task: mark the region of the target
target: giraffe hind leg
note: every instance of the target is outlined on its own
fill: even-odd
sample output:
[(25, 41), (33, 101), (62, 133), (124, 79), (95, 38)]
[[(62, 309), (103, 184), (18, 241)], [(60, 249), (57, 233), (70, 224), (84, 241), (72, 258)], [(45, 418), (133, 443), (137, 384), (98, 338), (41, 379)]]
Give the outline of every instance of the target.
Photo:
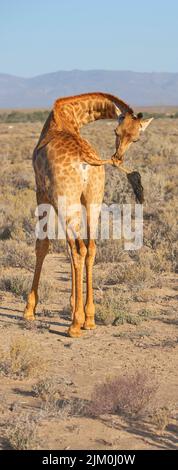
[(95, 259), (96, 250), (96, 246), (95, 241), (90, 239), (88, 245), (87, 249), (87, 253), (85, 261), (86, 265), (86, 283), (87, 291), (86, 289), (87, 295), (86, 299), (85, 312), (85, 318), (84, 329), (91, 330), (96, 328), (95, 319), (95, 307), (93, 297), (92, 275), (94, 261)]
[(72, 259), (75, 275), (75, 304), (73, 313), (73, 317), (71, 326), (69, 327), (68, 334), (71, 337), (80, 337), (82, 333), (81, 329), (83, 326), (85, 321), (85, 317), (83, 299), (83, 274), (86, 252), (87, 250), (83, 240), (78, 237), (76, 240), (70, 239), (68, 241), (71, 249), (71, 253)]
[(24, 319), (31, 321), (35, 320), (35, 310), (37, 305), (38, 299), (38, 288), (40, 277), (43, 262), (48, 251), (49, 245), (49, 241), (47, 237), (43, 240), (37, 239), (36, 242), (36, 263), (32, 285), (32, 287), (27, 299), (27, 303), (24, 312)]

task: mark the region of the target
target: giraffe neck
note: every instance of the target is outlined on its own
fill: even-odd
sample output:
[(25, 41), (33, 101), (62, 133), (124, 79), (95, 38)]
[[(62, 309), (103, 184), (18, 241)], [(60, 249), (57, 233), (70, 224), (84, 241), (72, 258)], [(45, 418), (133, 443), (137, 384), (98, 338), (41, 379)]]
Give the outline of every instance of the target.
[(79, 132), (79, 130), (83, 125), (96, 120), (103, 119), (117, 119), (119, 114), (128, 112), (129, 114), (133, 114), (133, 110), (125, 103), (118, 98), (112, 95), (105, 93), (101, 93), (91, 93), (65, 98), (59, 99), (55, 102), (53, 110), (53, 114), (55, 122), (58, 128), (66, 129), (66, 128), (70, 131)]
[(124, 102), (115, 96), (105, 93), (88, 93), (56, 100), (52, 111), (48, 117), (43, 127), (36, 149), (39, 149), (48, 143), (52, 138), (56, 136), (56, 131), (63, 131), (74, 134), (79, 134), (79, 130), (83, 125), (99, 119), (118, 119), (119, 114), (126, 113), (133, 114), (133, 110)]

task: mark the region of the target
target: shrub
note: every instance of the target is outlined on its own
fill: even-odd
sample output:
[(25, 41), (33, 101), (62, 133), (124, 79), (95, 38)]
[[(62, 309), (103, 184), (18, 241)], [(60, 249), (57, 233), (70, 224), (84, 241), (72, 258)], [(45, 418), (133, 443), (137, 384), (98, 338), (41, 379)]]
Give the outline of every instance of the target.
[(12, 449), (17, 450), (33, 450), (38, 448), (37, 429), (37, 425), (33, 417), (28, 414), (21, 413), (21, 414), (15, 417), (10, 422), (7, 427), (6, 433), (6, 437)]
[(93, 389), (92, 398), (89, 408), (91, 415), (97, 416), (106, 413), (124, 414), (129, 416), (135, 416), (143, 412), (148, 405), (157, 388), (155, 383), (152, 382), (149, 376), (145, 371), (141, 370), (142, 371), (137, 371), (131, 375), (121, 376), (107, 379), (104, 383), (98, 385)]
[[(31, 276), (24, 276), (20, 274), (18, 275), (4, 275), (1, 280), (0, 283), (0, 289), (4, 291), (8, 291), (19, 297), (22, 297), (25, 301), (27, 298), (27, 296), (30, 290), (31, 286), (32, 279)], [(44, 302), (53, 300), (55, 295), (56, 291), (52, 282), (47, 280), (48, 279), (41, 278), (40, 280), (39, 291), (39, 302), (43, 303)]]
[(32, 249), (24, 243), (20, 243), (13, 240), (8, 240), (10, 241), (2, 242), (0, 246), (2, 254), (2, 262), (3, 266), (18, 267), (23, 268), (30, 269), (35, 266), (34, 265), (34, 257), (32, 253)]
[(25, 277), (22, 275), (12, 275), (8, 274), (10, 275), (4, 275), (1, 280), (0, 283), (0, 289), (5, 291), (9, 291), (10, 292), (17, 296), (21, 296), (24, 298), (26, 298), (27, 297), (29, 281), (29, 278)]
[(49, 114), (49, 111), (45, 110), (44, 111), (40, 110), (38, 111), (30, 111), (28, 112), (14, 111), (7, 113), (1, 113), (0, 116), (0, 122), (7, 123), (21, 123), (32, 122), (32, 123), (37, 121), (44, 122), (47, 118)]
[(123, 256), (123, 249), (120, 240), (116, 241), (117, 240), (113, 240), (109, 241), (107, 240), (104, 242), (100, 241), (97, 245), (96, 258), (96, 263), (109, 263), (107, 262), (115, 263), (121, 261)]
[(73, 402), (68, 400), (64, 398), (65, 386), (69, 383), (63, 378), (59, 379), (59, 380), (55, 377), (47, 377), (34, 384), (32, 391), (34, 396), (41, 399), (42, 403), (41, 404), (41, 409), (46, 416), (54, 417), (58, 416), (60, 418), (68, 418), (68, 416), (73, 414)]
[(100, 324), (109, 325), (115, 325), (127, 323), (137, 325), (143, 319), (139, 316), (128, 313), (129, 308), (128, 305), (128, 301), (120, 291), (118, 298), (113, 291), (108, 290), (104, 294), (96, 307), (96, 319)]
[(154, 426), (160, 431), (164, 431), (165, 429), (168, 425), (170, 421), (170, 407), (168, 406), (162, 406), (162, 407), (155, 409), (153, 414), (151, 416), (151, 421)]
[(2, 375), (9, 376), (22, 379), (26, 377), (35, 375), (44, 370), (45, 364), (40, 355), (40, 351), (36, 343), (32, 343), (26, 336), (19, 336), (12, 340), (9, 349), (6, 353), (2, 352), (0, 360), (0, 372)]
[(59, 389), (59, 381), (52, 377), (46, 377), (46, 378), (39, 381), (35, 384), (34, 385), (32, 390), (35, 397), (40, 398), (42, 401), (47, 402), (47, 401), (52, 402), (57, 402), (55, 401), (60, 399), (63, 395)]

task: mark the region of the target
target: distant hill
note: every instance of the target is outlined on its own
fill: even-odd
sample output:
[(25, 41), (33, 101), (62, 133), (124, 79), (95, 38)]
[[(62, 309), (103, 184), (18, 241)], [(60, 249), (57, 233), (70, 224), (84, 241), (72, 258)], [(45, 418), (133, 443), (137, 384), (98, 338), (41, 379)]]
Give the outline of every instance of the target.
[(0, 108), (42, 108), (51, 107), (53, 102), (57, 97), (70, 95), (93, 91), (105, 91), (115, 94), (133, 106), (155, 106), (178, 105), (178, 73), (144, 73), (128, 71), (116, 71), (94, 70), (84, 71), (76, 70), (70, 71), (62, 71), (41, 75), (31, 78), (23, 78), (5, 74), (0, 74)]

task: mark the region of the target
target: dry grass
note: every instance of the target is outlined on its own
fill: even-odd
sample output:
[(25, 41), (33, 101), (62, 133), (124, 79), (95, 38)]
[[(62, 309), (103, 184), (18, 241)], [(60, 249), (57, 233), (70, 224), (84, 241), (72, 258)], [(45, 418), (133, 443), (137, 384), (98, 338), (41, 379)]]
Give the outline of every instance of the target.
[(42, 415), (47, 419), (56, 418), (56, 415), (60, 419), (66, 419), (70, 416), (74, 416), (74, 405), (72, 401), (65, 399), (66, 386), (67, 384), (64, 378), (48, 377), (48, 376), (43, 379), (39, 381), (33, 386), (32, 391), (33, 395), (41, 400), (41, 411)]
[(171, 412), (171, 410), (169, 406), (164, 406), (160, 407), (157, 407), (159, 408), (155, 409), (151, 416), (151, 420), (152, 424), (156, 427), (157, 430), (163, 432), (169, 424), (171, 420), (170, 416)]
[(2, 351), (0, 359), (0, 372), (2, 375), (19, 379), (23, 379), (30, 376), (35, 376), (44, 371), (46, 367), (46, 363), (45, 362), (40, 354), (40, 349), (39, 345), (35, 342), (28, 338), (24, 335), (25, 336), (18, 336), (11, 341), (8, 351)]
[(0, 288), (2, 291), (6, 291), (10, 292), (15, 295), (24, 298), (22, 299), (26, 299), (29, 290), (30, 282), (30, 278), (26, 277), (21, 274), (18, 275), (4, 274), (0, 282)]
[(5, 239), (11, 238), (18, 241), (24, 241), (29, 243), (35, 240), (34, 231), (36, 220), (34, 213), (36, 205), (35, 196), (34, 190), (28, 189), (17, 190), (17, 193), (12, 192), (12, 186), (6, 186), (2, 192), (1, 200), (3, 200), (3, 210), (1, 219), (0, 230), (0, 238), (4, 240)]
[[(131, 147), (126, 157), (127, 166), (134, 167), (141, 172), (145, 192), (144, 215), (144, 247), (138, 252), (123, 252), (123, 240), (98, 241), (96, 260), (97, 264), (97, 286), (125, 284), (129, 290), (152, 285), (159, 284), (162, 273), (178, 270), (177, 230), (176, 232), (177, 206), (176, 202), (177, 198), (177, 169), (175, 164), (177, 153), (177, 119), (157, 119), (150, 127), (148, 132), (137, 145)], [(2, 174), (1, 179), (2, 193), (0, 199), (0, 203), (3, 207), (0, 228), (1, 248), (1, 256), (4, 267), (13, 267), (32, 268), (33, 262), (29, 245), (34, 245), (34, 230), (36, 219), (34, 212), (36, 205), (34, 176), (30, 158), (42, 126), (40, 121), (35, 123), (19, 122), (14, 124), (12, 129), (8, 129), (8, 123), (1, 123), (1, 164)], [(134, 202), (132, 190), (125, 175), (120, 173), (117, 169), (109, 167), (106, 170), (105, 203), (127, 203)], [(109, 123), (100, 121), (89, 125), (82, 129), (82, 133), (96, 148), (104, 158), (113, 153), (114, 149), (114, 133), (115, 123)], [(55, 240), (51, 245), (51, 252), (65, 252), (65, 243)], [(160, 144), (160, 138), (162, 134), (166, 135), (163, 148)], [(108, 267), (108, 263), (113, 264), (113, 268), (106, 269), (103, 264)], [(14, 288), (15, 291), (23, 291), (23, 286), (18, 289)], [(35, 118), (42, 115), (37, 113)], [(42, 295), (45, 295), (45, 288)]]
[[(10, 292), (19, 297), (22, 297), (25, 301), (26, 299), (31, 287), (32, 280), (31, 276), (24, 275), (20, 274), (15, 275), (9, 274), (4, 274), (1, 279), (0, 282), (0, 288), (2, 291), (6, 291)], [(39, 294), (39, 302), (49, 302), (54, 299), (56, 292), (52, 282), (47, 279), (43, 278), (40, 279)]]
[(142, 310), (136, 314), (133, 314), (129, 303), (129, 299), (127, 295), (121, 292), (117, 294), (114, 290), (108, 289), (102, 295), (99, 302), (96, 306), (96, 320), (99, 324), (110, 325), (122, 325), (126, 323), (134, 325), (138, 325), (142, 321), (147, 319), (148, 317), (147, 313)]
[(46, 376), (45, 378), (39, 381), (33, 385), (32, 392), (33, 396), (41, 400), (41, 414), (46, 418), (50, 419), (57, 416), (60, 419), (68, 419), (69, 417), (85, 415), (86, 413), (86, 408), (85, 401), (76, 397), (77, 398), (65, 398), (68, 393), (68, 386), (74, 383), (64, 377)]
[(106, 286), (113, 286), (122, 284), (126, 284), (130, 289), (139, 289), (145, 286), (150, 287), (154, 285), (160, 285), (160, 278), (156, 277), (154, 272), (147, 263), (132, 262), (128, 260), (128, 262), (115, 264), (114, 263), (109, 265), (101, 271), (97, 270), (96, 274), (94, 274), (94, 280), (96, 288), (98, 285), (103, 288)]
[(5, 241), (1, 241), (0, 244), (0, 253), (1, 261), (3, 266), (6, 267), (24, 268), (28, 270), (30, 270), (35, 267), (34, 266), (35, 257), (31, 247), (30, 247), (23, 242), (18, 242), (14, 240), (9, 240)]
[(110, 291), (105, 291), (100, 300), (100, 303), (97, 304), (96, 309), (96, 319), (99, 323), (107, 325), (110, 324), (114, 324), (118, 318), (122, 316), (124, 319), (128, 313), (127, 306), (127, 301), (124, 297), (120, 296), (120, 298), (116, 298), (115, 294), (113, 290), (112, 291), (108, 290)]
[(21, 413), (21, 414), (16, 416), (12, 419), (10, 421), (7, 426), (5, 435), (8, 442), (11, 448), (15, 450), (33, 450), (38, 449), (39, 444), (37, 434), (37, 424), (34, 419), (30, 414)]
[(41, 399), (44, 402), (55, 402), (55, 403), (64, 396), (61, 387), (60, 381), (53, 377), (47, 377), (43, 379), (34, 384), (33, 387), (32, 391), (34, 396)]

